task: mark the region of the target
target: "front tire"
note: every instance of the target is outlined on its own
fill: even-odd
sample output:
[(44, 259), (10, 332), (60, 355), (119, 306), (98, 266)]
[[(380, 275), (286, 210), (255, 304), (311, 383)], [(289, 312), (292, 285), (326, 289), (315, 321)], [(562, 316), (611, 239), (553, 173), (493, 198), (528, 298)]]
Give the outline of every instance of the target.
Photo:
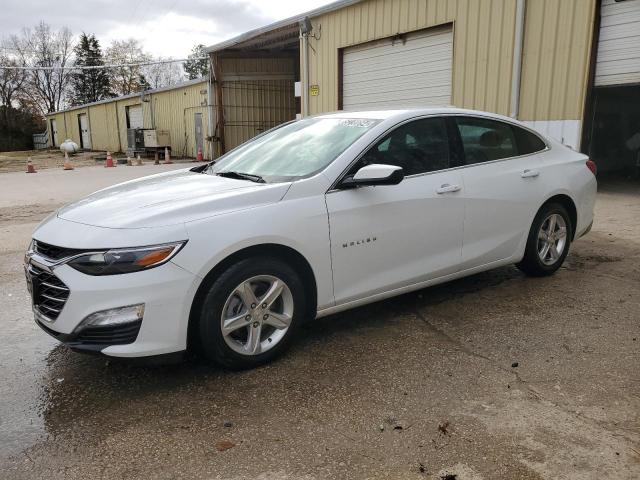
[(228, 268), (211, 285), (203, 300), (198, 320), (198, 330), (202, 352), (211, 361), (230, 369), (249, 369), (271, 361), (288, 348), (306, 311), (304, 286), (297, 272), (287, 264), (276, 258), (253, 257), (244, 259)]
[(550, 203), (543, 206), (538, 212), (531, 226), (523, 259), (517, 266), (522, 271), (528, 275), (535, 276), (547, 276), (552, 274), (562, 265), (568, 253), (573, 233), (571, 220), (565, 207), (557, 203)]

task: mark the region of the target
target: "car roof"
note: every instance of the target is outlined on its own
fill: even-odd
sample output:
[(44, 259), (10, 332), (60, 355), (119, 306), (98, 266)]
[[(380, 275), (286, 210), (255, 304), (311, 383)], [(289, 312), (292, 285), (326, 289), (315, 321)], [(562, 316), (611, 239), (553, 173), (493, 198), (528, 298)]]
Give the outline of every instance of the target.
[(510, 122), (519, 123), (512, 118), (489, 112), (447, 106), (445, 107), (434, 107), (414, 108), (362, 111), (340, 111), (320, 114), (315, 116), (317, 118), (359, 118), (384, 120), (393, 119), (400, 120), (422, 115), (455, 114), (464, 114), (478, 116), (490, 117)]

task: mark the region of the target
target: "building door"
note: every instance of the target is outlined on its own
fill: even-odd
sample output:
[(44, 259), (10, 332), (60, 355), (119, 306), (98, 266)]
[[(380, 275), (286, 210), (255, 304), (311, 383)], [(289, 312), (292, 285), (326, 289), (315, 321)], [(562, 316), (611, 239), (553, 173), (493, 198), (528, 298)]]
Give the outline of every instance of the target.
[(80, 138), (81, 148), (89, 150), (92, 148), (91, 143), (89, 125), (87, 114), (79, 114), (78, 117), (79, 126), (80, 134)]
[(134, 129), (139, 129), (143, 128), (143, 110), (142, 105), (135, 105), (126, 107), (127, 119), (127, 128)]
[(586, 144), (583, 149), (597, 164), (599, 173), (620, 176), (640, 176), (640, 0), (625, 1), (603, 0), (600, 13), (601, 19), (598, 40), (594, 86), (590, 108), (590, 116), (586, 120)]
[(595, 87), (628, 84), (635, 84), (640, 83), (640, 1), (635, 0), (622, 2), (614, 0), (603, 0), (601, 8), (601, 19), (596, 62)]
[(50, 121), (51, 141), (53, 147), (57, 147), (59, 145), (58, 140), (57, 123), (55, 119), (51, 119)]
[(366, 110), (387, 107), (447, 105), (451, 103), (452, 78), (453, 40), (452, 27), (436, 28), (414, 33), (367, 43), (344, 49), (342, 55), (342, 109), (347, 110)]
[(197, 151), (202, 151), (204, 155), (203, 136), (203, 126), (202, 113), (195, 113), (194, 117), (195, 133), (194, 131), (195, 147), (195, 153), (197, 157)]
[(599, 175), (613, 175), (617, 177), (640, 177), (640, 85), (627, 86), (623, 85), (596, 88), (592, 97), (593, 101), (590, 131), (590, 141), (586, 153), (597, 163)]

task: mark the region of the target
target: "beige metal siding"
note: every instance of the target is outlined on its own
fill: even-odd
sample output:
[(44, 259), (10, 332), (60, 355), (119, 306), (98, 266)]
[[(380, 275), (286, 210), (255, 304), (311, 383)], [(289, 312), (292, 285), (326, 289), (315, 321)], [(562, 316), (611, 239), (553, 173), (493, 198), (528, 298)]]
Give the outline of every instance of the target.
[(318, 97), (310, 97), (310, 109), (312, 113), (335, 110), (338, 105), (338, 49), (399, 34), (420, 30), (453, 22), (454, 26), (452, 103), (459, 106), (489, 110), (507, 114), (509, 107), (511, 60), (513, 53), (513, 40), (515, 25), (515, 0), (370, 0), (312, 19), (315, 29), (321, 25), (320, 40), (310, 39), (310, 44), (317, 52), (310, 51), (310, 85), (317, 84), (320, 90)]
[(101, 128), (106, 132), (106, 137), (101, 145), (101, 149), (113, 151), (119, 151), (126, 150), (126, 137), (123, 143), (120, 138), (119, 125), (120, 121), (117, 117), (118, 114), (116, 102), (110, 102), (103, 105), (104, 114), (103, 118), (104, 124), (101, 124)]
[[(316, 32), (321, 31), (319, 40), (310, 37), (310, 85), (319, 85), (319, 96), (310, 97), (310, 113), (330, 111), (338, 109), (338, 50), (348, 46), (453, 22), (454, 27), (452, 103), (457, 106), (492, 111), (507, 115), (509, 111), (516, 14), (516, 0), (366, 0), (357, 4), (311, 19)], [(587, 77), (589, 52), (595, 0), (527, 0), (524, 62), (521, 99), (521, 118), (530, 120), (562, 118), (581, 118)]]
[(595, 9), (595, 2), (591, 0), (529, 0), (527, 4), (525, 30), (520, 109), (520, 118), (527, 120), (543, 120), (582, 119), (584, 100), (586, 93)]
[[(206, 137), (208, 130), (207, 93), (207, 83), (203, 82), (182, 88), (156, 93), (149, 95), (149, 102), (144, 102), (145, 128), (155, 128), (170, 131), (173, 154), (179, 156), (196, 157), (197, 149), (194, 137), (194, 112), (202, 113), (203, 121), (203, 128)], [(203, 145), (205, 158), (208, 158), (208, 143), (205, 138)]]
[(294, 82), (296, 63), (294, 58), (225, 58), (221, 60), (221, 66), (223, 82), (223, 99), (225, 127), (225, 147), (228, 151), (260, 133), (277, 125), (295, 118), (296, 106), (295, 108)]
[(110, 122), (108, 117), (107, 104), (103, 104), (88, 108), (91, 118), (90, 117), (91, 124), (91, 130), (90, 130), (93, 149), (101, 149), (108, 145), (111, 143), (110, 132)]

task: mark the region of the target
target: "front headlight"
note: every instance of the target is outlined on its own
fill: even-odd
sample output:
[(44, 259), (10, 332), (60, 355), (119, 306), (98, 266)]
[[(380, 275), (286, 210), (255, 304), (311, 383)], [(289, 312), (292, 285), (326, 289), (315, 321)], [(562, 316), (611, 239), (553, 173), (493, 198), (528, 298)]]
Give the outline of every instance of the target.
[(82, 255), (69, 261), (68, 265), (77, 270), (83, 273), (94, 276), (105, 275), (112, 275), (136, 272), (156, 267), (168, 262), (184, 245), (186, 241), (136, 248), (128, 248), (114, 249), (103, 252), (93, 252)]

